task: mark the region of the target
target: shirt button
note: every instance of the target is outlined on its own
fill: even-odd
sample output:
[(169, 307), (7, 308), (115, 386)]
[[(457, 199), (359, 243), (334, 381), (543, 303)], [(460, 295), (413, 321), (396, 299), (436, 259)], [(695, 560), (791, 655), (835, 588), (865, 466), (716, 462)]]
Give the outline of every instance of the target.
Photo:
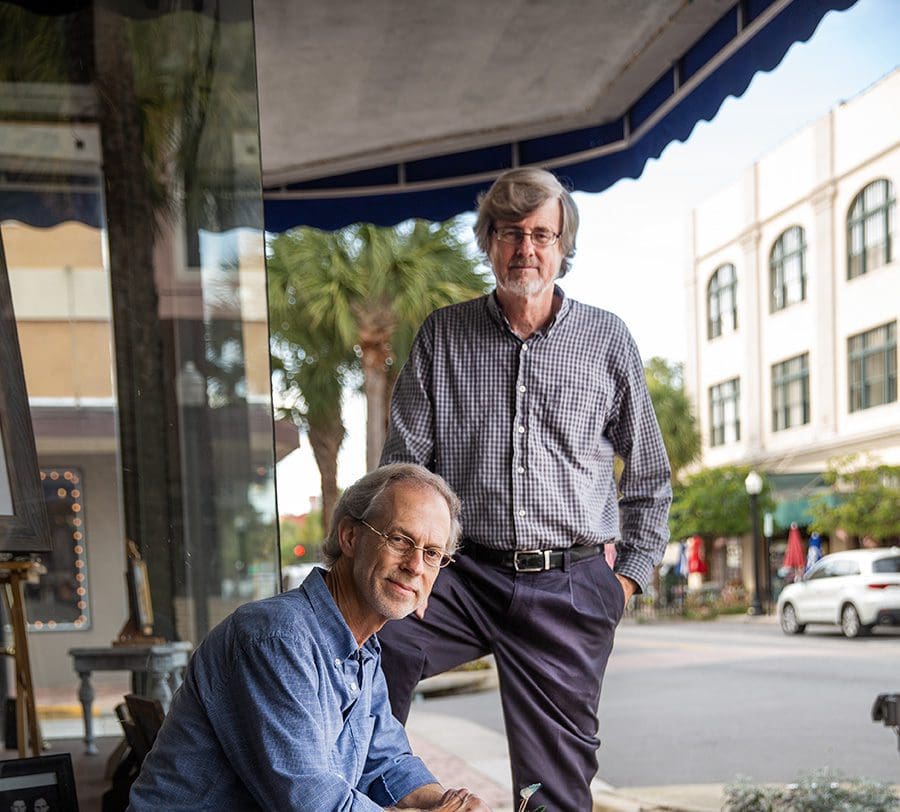
[(524, 467), (521, 467), (521, 466), (517, 468), (517, 472), (522, 475), (525, 471)]
[(357, 684), (353, 683), (350, 686), (350, 691), (354, 693), (359, 690)]
[(518, 428), (518, 431), (520, 434), (525, 432), (525, 427), (520, 425)]
[(526, 391), (526, 387), (524, 385), (520, 385), (519, 390), (519, 391), (524, 393)]
[(522, 350), (526, 352), (529, 348), (527, 344), (523, 344), (522, 346)]
[(519, 516), (523, 516), (525, 515), (525, 511), (524, 509), (520, 509), (518, 512)]
[(342, 664), (342, 662), (340, 658), (335, 658), (334, 663), (335, 666), (341, 666)]

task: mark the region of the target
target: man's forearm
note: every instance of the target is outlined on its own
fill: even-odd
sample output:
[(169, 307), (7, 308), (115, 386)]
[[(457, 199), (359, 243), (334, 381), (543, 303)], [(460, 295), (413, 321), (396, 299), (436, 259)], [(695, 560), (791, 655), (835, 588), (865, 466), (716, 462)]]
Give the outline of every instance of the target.
[(437, 783), (422, 786), (407, 795), (399, 801), (395, 807), (391, 807), (388, 812), (395, 809), (414, 810), (418, 809), (425, 810), (433, 809), (439, 805), (443, 796), (445, 791), (443, 787)]
[(426, 812), (431, 809), (440, 812), (490, 812), (489, 807), (477, 796), (463, 788), (446, 790), (439, 784), (435, 783), (426, 785), (415, 790), (399, 801), (396, 807), (392, 807), (384, 812), (390, 812), (403, 809), (407, 812)]

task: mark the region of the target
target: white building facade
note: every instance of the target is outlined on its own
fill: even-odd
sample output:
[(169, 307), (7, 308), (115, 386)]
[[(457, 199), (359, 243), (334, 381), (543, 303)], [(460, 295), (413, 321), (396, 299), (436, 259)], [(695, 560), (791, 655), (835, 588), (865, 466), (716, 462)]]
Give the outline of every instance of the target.
[(897, 336), (900, 317), (900, 264), (897, 257), (896, 199), (900, 176), (900, 76), (900, 69), (789, 139), (746, 170), (740, 178), (693, 211), (693, 261), (687, 277), (688, 343), (684, 380), (696, 407), (702, 434), (704, 467), (749, 464), (771, 475), (823, 472), (831, 459), (855, 453), (869, 454), (888, 464), (900, 464), (900, 402), (898, 398)]

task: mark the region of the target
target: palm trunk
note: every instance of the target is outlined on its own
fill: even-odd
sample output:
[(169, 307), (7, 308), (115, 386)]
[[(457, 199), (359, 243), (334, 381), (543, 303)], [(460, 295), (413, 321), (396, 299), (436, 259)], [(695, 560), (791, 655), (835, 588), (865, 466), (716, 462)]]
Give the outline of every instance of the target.
[(395, 359), (395, 363), (387, 367), (385, 375), (384, 410), (384, 420), (383, 422), (386, 440), (389, 425), (389, 421), (391, 401), (394, 387), (400, 371)]
[(345, 435), (345, 430), (338, 413), (336, 418), (326, 418), (322, 420), (310, 420), (308, 426), (308, 436), (320, 475), (322, 503), (322, 521), (323, 533), (327, 535), (329, 529), (333, 511), (338, 499), (337, 468), (338, 453)]
[(386, 429), (387, 411), (385, 406), (388, 395), (386, 360), (389, 354), (384, 344), (362, 345), (362, 362), (367, 410), (366, 427), (366, 461), (367, 471), (373, 471), (378, 465), (386, 437)]

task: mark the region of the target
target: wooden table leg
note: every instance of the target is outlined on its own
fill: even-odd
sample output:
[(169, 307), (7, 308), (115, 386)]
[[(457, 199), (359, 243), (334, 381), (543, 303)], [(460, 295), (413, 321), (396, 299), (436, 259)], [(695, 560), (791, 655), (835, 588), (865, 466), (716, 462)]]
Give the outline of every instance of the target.
[(93, 725), (92, 706), (94, 698), (94, 692), (91, 681), (91, 671), (79, 671), (80, 684), (78, 696), (82, 707), (85, 736), (84, 734), (85, 752), (90, 755), (97, 755), (98, 749), (95, 740), (93, 729)]
[(154, 670), (150, 672), (150, 686), (149, 695), (155, 699), (159, 700), (164, 712), (167, 713), (171, 703), (172, 693), (169, 682), (171, 675), (169, 671), (160, 671)]

